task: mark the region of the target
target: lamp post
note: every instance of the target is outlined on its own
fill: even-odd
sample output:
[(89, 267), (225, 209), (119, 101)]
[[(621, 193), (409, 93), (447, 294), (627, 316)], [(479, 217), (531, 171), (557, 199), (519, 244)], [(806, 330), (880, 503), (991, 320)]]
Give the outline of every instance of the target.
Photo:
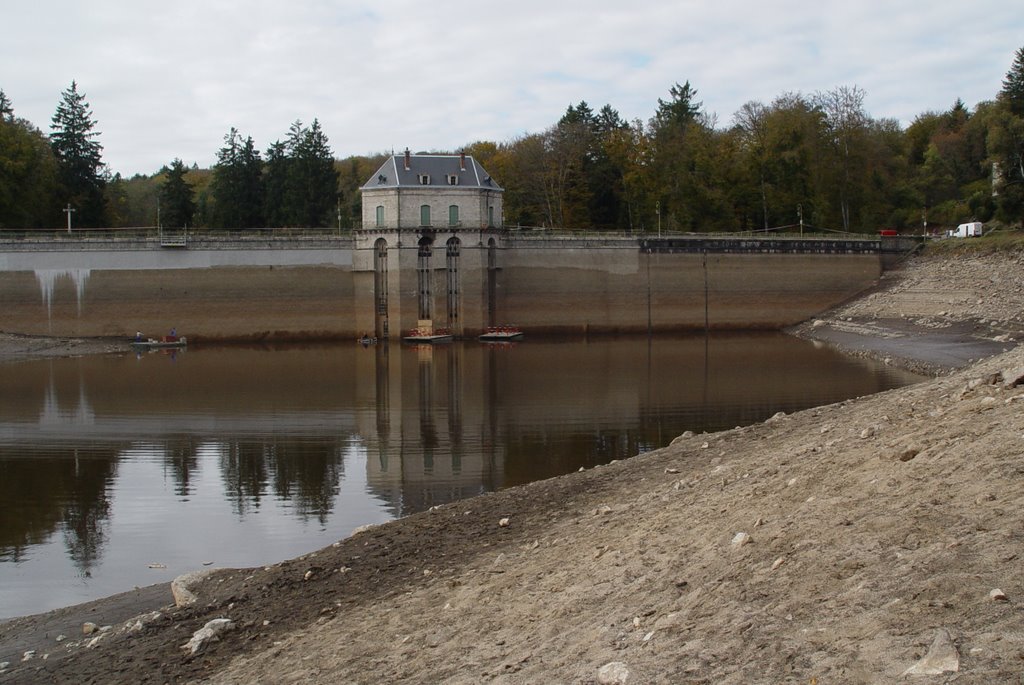
[(660, 205), (660, 201), (656, 201), (656, 209), (658, 229), (658, 237), (661, 238), (661, 224)]
[(67, 216), (67, 232), (70, 234), (72, 231), (71, 217), (72, 213), (77, 210), (71, 207), (69, 202), (66, 207), (62, 210)]

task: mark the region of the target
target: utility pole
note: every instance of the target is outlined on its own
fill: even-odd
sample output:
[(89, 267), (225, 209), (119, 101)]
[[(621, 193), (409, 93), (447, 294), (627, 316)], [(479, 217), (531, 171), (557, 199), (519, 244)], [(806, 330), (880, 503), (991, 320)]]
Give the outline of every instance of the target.
[(66, 207), (62, 211), (67, 214), (67, 231), (69, 234), (72, 232), (72, 228), (71, 217), (72, 213), (77, 210), (71, 207), (69, 202)]

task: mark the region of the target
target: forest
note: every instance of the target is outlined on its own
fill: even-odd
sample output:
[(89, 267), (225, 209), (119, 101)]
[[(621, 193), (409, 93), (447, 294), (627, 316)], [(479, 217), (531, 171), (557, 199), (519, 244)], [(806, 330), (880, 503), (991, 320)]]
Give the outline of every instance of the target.
[[(957, 97), (947, 110), (921, 112), (905, 129), (896, 120), (872, 117), (865, 109), (865, 91), (854, 85), (811, 94), (782, 93), (769, 103), (749, 101), (725, 123), (703, 109), (697, 89), (688, 82), (672, 84), (648, 120), (624, 120), (610, 103), (596, 109), (584, 101), (569, 105), (562, 117), (546, 130), (505, 141), (475, 141), (458, 150), (429, 151), (472, 154), (505, 189), (505, 225), (624, 232), (697, 232), (783, 230), (793, 227), (867, 233), (889, 228), (914, 233), (939, 230), (970, 220), (1019, 226), (1024, 216), (1024, 46), (1016, 51), (998, 94), (970, 108)], [(15, 103), (0, 89), (0, 230), (60, 228), (73, 211), (75, 227), (188, 227), (212, 229), (303, 227), (358, 228), (361, 217), (359, 189), (389, 153), (336, 158), (318, 121), (292, 123), (285, 135), (261, 151), (251, 137), (229, 127), (212, 168), (201, 169), (173, 159), (157, 173), (123, 178), (103, 164), (100, 134), (85, 96), (74, 81), (62, 94), (47, 133), (16, 115)]]

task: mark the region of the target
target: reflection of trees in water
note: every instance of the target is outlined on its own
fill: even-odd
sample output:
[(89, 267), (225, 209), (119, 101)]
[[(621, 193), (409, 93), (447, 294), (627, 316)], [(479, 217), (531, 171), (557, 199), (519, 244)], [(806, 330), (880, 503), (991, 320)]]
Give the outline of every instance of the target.
[(101, 549), (106, 539), (105, 525), (110, 513), (109, 491), (116, 475), (118, 448), (84, 450), (72, 448), (48, 450), (48, 458), (19, 458), (0, 453), (0, 537), (0, 558), (20, 561), (29, 546), (43, 543), (60, 529), (69, 555), (81, 575), (88, 577), (101, 555)]
[(228, 444), (227, 449), (221, 451), (220, 467), (225, 487), (225, 494), (231, 502), (233, 510), (241, 517), (248, 513), (259, 509), (268, 479), (268, 468), (264, 443), (251, 443), (233, 442)]
[(258, 509), (269, 485), (276, 497), (291, 504), (298, 515), (303, 518), (315, 517), (321, 525), (325, 525), (332, 510), (344, 472), (344, 447), (341, 441), (293, 440), (286, 441), (235, 442), (222, 452), (220, 463), (226, 492), (237, 514), (243, 516), (251, 510)]
[(191, 494), (191, 483), (193, 475), (198, 470), (197, 442), (190, 437), (168, 438), (163, 458), (165, 466), (170, 469), (175, 485), (175, 494), (182, 497)]
[(274, 490), (278, 497), (287, 501), (295, 500), (296, 512), (304, 519), (315, 515), (320, 525), (326, 525), (343, 473), (343, 452), (340, 446), (335, 444), (303, 441), (279, 446), (273, 453), (272, 467)]

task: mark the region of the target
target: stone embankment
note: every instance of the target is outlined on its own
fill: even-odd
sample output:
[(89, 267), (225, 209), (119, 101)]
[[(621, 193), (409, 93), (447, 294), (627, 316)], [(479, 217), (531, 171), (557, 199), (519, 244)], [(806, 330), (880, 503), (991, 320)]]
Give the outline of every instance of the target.
[[(1001, 683), (1019, 680), (1024, 646), (1022, 625), (1024, 537), (1024, 349), (1014, 348), (952, 372), (946, 358), (925, 361), (943, 374), (920, 384), (713, 434), (684, 434), (663, 449), (610, 465), (437, 508), (396, 522), (363, 530), (323, 550), (264, 568), (215, 571), (190, 586), (198, 601), (181, 607), (139, 607), (140, 618), (113, 624), (101, 640), (80, 636), (83, 617), (67, 613), (65, 628), (35, 616), (0, 625), (0, 649), (45, 624), (51, 632), (27, 656), (0, 651), (6, 666), (0, 682), (265, 683), (355, 682), (464, 683), (863, 683), (916, 682)], [(822, 319), (813, 330), (823, 334), (849, 323), (871, 324), (900, 335), (885, 347), (862, 353), (915, 359), (917, 333), (950, 333), (947, 347), (976, 340), (1011, 349), (1022, 325), (1021, 255), (947, 262), (916, 259), (871, 294)], [(198, 631), (230, 623), (230, 629), (204, 640)], [(58, 630), (75, 640), (54, 641)]]

